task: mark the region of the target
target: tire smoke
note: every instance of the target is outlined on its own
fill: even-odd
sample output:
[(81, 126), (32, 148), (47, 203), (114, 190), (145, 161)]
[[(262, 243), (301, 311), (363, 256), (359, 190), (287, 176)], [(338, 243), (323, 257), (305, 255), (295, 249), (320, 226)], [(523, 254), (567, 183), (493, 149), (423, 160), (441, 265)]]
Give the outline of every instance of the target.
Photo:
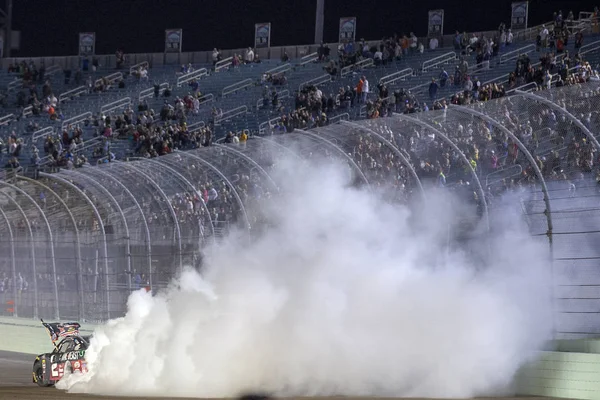
[(283, 193), (265, 206), (272, 226), (248, 245), (240, 233), (207, 250), (205, 266), (201, 273), (189, 267), (167, 289), (159, 293), (135, 292), (129, 297), (127, 314), (97, 329), (87, 353), (89, 373), (72, 375), (58, 383), (58, 387), (74, 392), (103, 394), (208, 397), (234, 397), (244, 393), (267, 393), (279, 396), (318, 396), (446, 397), (463, 398), (509, 392), (516, 372), (547, 340), (551, 331), (550, 283), (546, 247), (530, 238), (517, 213), (504, 210), (497, 218), (492, 216), (492, 233), (475, 231), (469, 240), (448, 244), (448, 234), (460, 229), (456, 216), (465, 214), (465, 204), (441, 192), (430, 193), (416, 212), (407, 207), (388, 204), (378, 194), (351, 187), (345, 169), (329, 162), (307, 165), (282, 161), (274, 173)]

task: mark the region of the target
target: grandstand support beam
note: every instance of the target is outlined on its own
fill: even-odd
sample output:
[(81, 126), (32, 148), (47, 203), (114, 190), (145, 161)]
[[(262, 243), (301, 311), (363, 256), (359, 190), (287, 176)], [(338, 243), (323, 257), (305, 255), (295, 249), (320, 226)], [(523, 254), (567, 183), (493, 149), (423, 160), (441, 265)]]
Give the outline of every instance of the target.
[(56, 174), (50, 174), (39, 171), (39, 175), (48, 179), (57, 181), (71, 188), (86, 200), (91, 207), (94, 214), (98, 221), (98, 225), (101, 231), (101, 235), (103, 243), (104, 259), (105, 285), (106, 294), (105, 298), (106, 310), (107, 314), (105, 318), (110, 319), (110, 296), (109, 283), (108, 248), (105, 227), (98, 209), (88, 195), (78, 187), (72, 183)]
[(12, 313), (14, 317), (18, 317), (18, 302), (17, 280), (16, 263), (15, 246), (15, 242), (13, 230), (11, 225), (11, 221), (7, 217), (3, 209), (0, 206), (0, 212), (5, 220), (7, 225), (10, 239), (11, 257), (12, 282), (13, 302), (14, 303), (12, 306), (13, 311)]
[(317, 0), (316, 8), (315, 31), (315, 36), (314, 43), (318, 45), (323, 42), (324, 18), (324, 6), (325, 0)]
[(553, 109), (562, 113), (568, 117), (577, 127), (579, 127), (596, 149), (598, 151), (600, 151), (600, 144), (593, 134), (583, 123), (567, 110), (561, 107), (557, 104), (536, 94), (520, 91), (522, 90), (517, 90), (514, 92), (525, 97), (539, 102)]
[(36, 259), (36, 255), (34, 243), (33, 231), (31, 227), (31, 224), (24, 211), (17, 201), (10, 196), (3, 194), (9, 201), (13, 203), (23, 218), (26, 224), (27, 229), (29, 234), (30, 248), (30, 252), (32, 264), (33, 283), (34, 295), (34, 305), (33, 316), (35, 319), (39, 318), (38, 301), (37, 269)]
[(251, 229), (251, 225), (247, 214), (246, 209), (237, 190), (230, 180), (215, 166), (210, 162), (191, 152), (181, 152), (178, 153), (195, 159), (202, 163), (206, 166), (213, 170), (232, 190), (232, 192), (240, 206), (242, 212), (246, 223), (246, 228), (249, 232)]
[(512, 132), (499, 122), (491, 117), (469, 107), (459, 106), (450, 104), (449, 107), (459, 112), (466, 113), (484, 120), (497, 128), (513, 140), (520, 150), (524, 153), (540, 182), (544, 198), (546, 210), (545, 214), (546, 214), (549, 242), (551, 255), (553, 255), (552, 237), (553, 225), (549, 194), (545, 179), (539, 167), (530, 151), (527, 148)]
[(96, 173), (99, 173), (103, 176), (110, 179), (113, 182), (120, 186), (123, 190), (132, 200), (139, 211), (144, 228), (146, 239), (147, 260), (149, 285), (151, 291), (152, 289), (152, 252), (151, 237), (147, 219), (139, 203), (135, 197), (127, 187), (118, 179), (113, 179), (113, 176), (108, 173), (101, 168), (97, 168), (85, 167), (85, 170), (88, 174), (93, 175)]
[(491, 229), (487, 204), (485, 193), (475, 170), (463, 152), (449, 137), (435, 127), (426, 122), (420, 120), (403, 114), (401, 115), (394, 112), (393, 116), (401, 120), (404, 119), (427, 129), (429, 129), (436, 133), (440, 138), (454, 149), (459, 155), (462, 160), (469, 169), (472, 177), (478, 189), (480, 200), (480, 204), (482, 205), (488, 232)]
[(48, 233), (48, 237), (50, 241), (50, 259), (52, 267), (53, 277), (53, 284), (55, 312), (54, 318), (57, 320), (60, 320), (59, 304), (58, 297), (58, 289), (56, 269), (56, 259), (54, 249), (54, 239), (50, 225), (48, 220), (45, 214), (41, 208), (33, 198), (26, 192), (17, 186), (4, 181), (0, 181), (0, 185), (8, 187), (17, 192), (21, 194), (31, 202), (41, 216), (47, 229)]
[[(176, 176), (185, 183), (185, 185), (189, 187), (188, 192), (195, 195), (197, 192), (193, 184), (170, 163), (166, 162), (170, 159), (166, 158), (162, 158), (163, 163), (153, 160), (155, 159), (143, 159), (146, 161), (154, 163), (160, 167), (165, 168)], [(211, 236), (214, 242), (216, 240), (214, 232), (214, 224), (210, 215), (207, 205), (201, 202), (206, 213), (210, 221), (211, 229)], [(199, 226), (199, 241), (201, 236), (204, 240), (204, 237), (203, 233)], [(201, 243), (199, 242), (199, 250), (201, 247)], [(180, 265), (183, 266), (183, 263)]]
[(215, 144), (215, 146), (226, 151), (237, 155), (245, 160), (251, 164), (260, 171), (269, 182), (273, 189), (278, 193), (279, 189), (277, 185), (272, 178), (263, 167), (250, 157), (247, 156), (247, 155), (231, 146), (224, 145), (220, 144)]
[(175, 230), (175, 234), (179, 252), (179, 265), (180, 269), (183, 269), (182, 251), (182, 246), (181, 231), (178, 219), (171, 202), (166, 194), (157, 182), (156, 182), (147, 174), (139, 168), (132, 163), (124, 162), (120, 162), (119, 164), (124, 166), (125, 169), (130, 168), (134, 170), (137, 173), (141, 175), (156, 189), (163, 199), (167, 205), (174, 224)]
[(81, 246), (79, 232), (76, 221), (70, 209), (61, 197), (56, 192), (46, 185), (39, 181), (22, 176), (18, 176), (19, 179), (41, 187), (49, 193), (53, 195), (64, 208), (69, 216), (74, 228), (75, 236), (75, 252), (76, 250), (75, 257), (77, 258), (78, 276), (78, 291), (80, 300), (79, 313), (80, 320), (84, 320), (84, 306), (83, 281), (83, 269), (81, 251)]
[[(131, 256), (130, 233), (127, 221), (121, 207), (114, 197), (103, 185), (96, 181), (92, 179), (92, 183), (97, 187), (108, 197), (116, 207), (125, 227), (126, 241), (125, 245), (126, 245), (127, 274), (127, 278), (128, 290), (131, 291), (131, 278), (132, 274), (131, 265)], [(85, 175), (79, 172), (72, 170), (63, 170), (61, 172), (67, 175), (74, 175), (79, 176), (85, 180), (89, 180), (89, 175)], [(83, 291), (81, 295), (83, 301)]]
[(388, 140), (384, 137), (378, 133), (368, 127), (354, 122), (346, 121), (340, 121), (340, 125), (341, 124), (357, 129), (361, 129), (366, 131), (376, 137), (381, 141), (400, 159), (403, 164), (409, 171), (411, 175), (415, 181), (422, 196), (424, 201), (426, 198), (426, 194), (422, 185), (421, 181), (416, 172), (414, 168), (407, 159), (402, 152)]
[[(313, 138), (318, 141), (322, 141), (329, 145), (342, 155), (345, 160), (348, 161), (357, 174), (358, 173), (363, 181), (367, 186), (370, 191), (371, 187), (368, 180), (364, 174), (361, 168), (357, 165), (355, 160), (351, 157), (341, 148), (333, 142), (320, 135), (315, 134), (311, 132), (302, 130), (297, 130), (304, 134)], [(325, 130), (326, 127), (322, 127), (321, 130)]]

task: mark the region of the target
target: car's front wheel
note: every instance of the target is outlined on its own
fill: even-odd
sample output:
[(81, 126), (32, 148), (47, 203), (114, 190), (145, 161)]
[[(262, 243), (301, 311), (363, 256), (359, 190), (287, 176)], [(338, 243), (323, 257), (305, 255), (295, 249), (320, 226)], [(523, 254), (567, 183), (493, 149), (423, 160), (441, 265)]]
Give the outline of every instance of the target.
[(36, 361), (33, 368), (34, 380), (37, 385), (43, 387), (51, 386), (51, 384), (45, 383), (44, 380), (42, 363), (40, 361)]

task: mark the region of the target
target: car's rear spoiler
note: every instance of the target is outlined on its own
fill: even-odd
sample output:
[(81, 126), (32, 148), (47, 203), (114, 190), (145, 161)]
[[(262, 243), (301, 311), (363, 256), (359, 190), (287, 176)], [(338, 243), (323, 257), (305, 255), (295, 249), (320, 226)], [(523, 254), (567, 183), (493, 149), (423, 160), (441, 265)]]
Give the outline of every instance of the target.
[(78, 336), (81, 334), (79, 332), (80, 324), (76, 322), (58, 323), (59, 322), (51, 323), (46, 323), (41, 319), (42, 324), (46, 329), (49, 335), (54, 346), (56, 347), (56, 342), (65, 337), (70, 336)]

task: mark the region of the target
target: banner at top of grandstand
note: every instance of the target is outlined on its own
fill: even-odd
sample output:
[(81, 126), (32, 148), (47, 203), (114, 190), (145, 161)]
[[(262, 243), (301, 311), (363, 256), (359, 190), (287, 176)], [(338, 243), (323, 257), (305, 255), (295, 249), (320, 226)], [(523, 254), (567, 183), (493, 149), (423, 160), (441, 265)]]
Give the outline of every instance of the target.
[(87, 32), (83, 33), (79, 33), (79, 56), (89, 56), (95, 54), (95, 32)]
[(511, 29), (518, 30), (522, 29), (526, 29), (528, 25), (528, 1), (520, 1), (518, 2), (513, 2), (511, 6), (512, 7), (511, 20)]
[(165, 32), (165, 52), (182, 52), (182, 29), (166, 29)]
[(439, 37), (443, 36), (444, 12), (442, 8), (437, 10), (430, 10), (428, 16), (428, 37)]
[(270, 46), (271, 27), (271, 23), (259, 23), (255, 25), (255, 48), (269, 48)]
[(339, 31), (339, 42), (351, 41), (351, 42), (355, 41), (356, 33), (356, 17), (344, 17), (340, 18)]

